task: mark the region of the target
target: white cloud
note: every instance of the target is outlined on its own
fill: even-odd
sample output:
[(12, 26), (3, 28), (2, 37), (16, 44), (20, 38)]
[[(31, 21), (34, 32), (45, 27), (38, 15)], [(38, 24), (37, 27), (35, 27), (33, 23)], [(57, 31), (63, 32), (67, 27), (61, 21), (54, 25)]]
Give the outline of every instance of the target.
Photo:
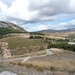
[(6, 15), (5, 18), (6, 16), (6, 21), (15, 20), (15, 19), (18, 20), (18, 19), (24, 22), (25, 20), (26, 23), (30, 23), (44, 21), (50, 21), (58, 19), (55, 17), (55, 16), (62, 13), (65, 14), (63, 13), (67, 14), (71, 13), (69, 14), (74, 14), (75, 12), (75, 7), (74, 9), (75, 5), (75, 0), (61, 0), (63, 1), (57, 0), (42, 0), (44, 1), (40, 0), (14, 0), (13, 3), (12, 0), (11, 0), (12, 4), (11, 5), (9, 8), (8, 5), (4, 4), (5, 2), (1, 0), (0, 3), (0, 14)]
[(44, 24), (40, 24), (38, 27), (38, 30), (46, 30), (47, 29), (45, 25)]
[(26, 28), (28, 32), (29, 31), (38, 31), (50, 29), (57, 30), (61, 30), (71, 28), (75, 28), (75, 19), (73, 20), (72, 20), (68, 22), (63, 22), (56, 24), (43, 24), (43, 23), (36, 25), (34, 23), (34, 26), (25, 26), (23, 25), (22, 27)]
[(53, 25), (48, 24), (47, 26), (46, 24), (47, 29), (48, 29), (61, 30), (70, 28), (74, 28), (75, 26), (75, 19), (73, 20), (72, 20), (68, 22), (64, 22)]
[[(15, 0), (15, 2), (13, 2), (10, 8), (8, 8), (7, 12), (10, 14), (10, 17), (12, 13), (12, 16), (22, 19), (24, 19), (25, 20), (29, 18), (29, 14), (28, 10), (27, 6), (28, 8), (28, 0)], [(9, 11), (10, 12), (8, 12), (8, 11)]]
[(75, 18), (74, 20), (72, 20), (68, 23), (75, 26)]
[[(61, 14), (65, 17), (67, 17), (73, 14), (75, 15), (75, 0), (42, 0), (44, 1), (40, 0), (10, 0), (4, 1), (6, 0), (0, 0), (0, 20), (12, 22), (17, 23), (19, 25), (23, 25), (27, 23), (35, 23), (39, 22), (52, 21), (57, 19), (59, 14)], [(61, 23), (57, 25), (51, 25), (50, 28), (61, 29), (59, 28), (64, 28), (68, 27), (67, 24), (69, 24), (69, 28), (70, 26), (74, 26), (74, 24), (75, 22), (70, 23), (72, 22), (69, 23)], [(37, 29), (44, 30), (42, 29), (47, 29), (47, 26), (49, 25), (40, 25), (35, 29), (39, 30)]]

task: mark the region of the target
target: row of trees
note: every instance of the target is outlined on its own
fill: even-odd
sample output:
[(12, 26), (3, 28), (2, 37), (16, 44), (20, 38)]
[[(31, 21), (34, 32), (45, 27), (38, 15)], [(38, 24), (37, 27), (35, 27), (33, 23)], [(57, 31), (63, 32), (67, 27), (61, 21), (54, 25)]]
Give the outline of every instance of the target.
[(46, 34), (35, 32), (30, 32), (30, 35), (44, 35)]
[(44, 39), (44, 37), (40, 36), (30, 36), (29, 39)]
[(50, 38), (46, 38), (46, 40), (51, 40), (59, 42), (69, 42), (69, 39), (56, 39)]
[(67, 43), (59, 43), (55, 44), (49, 44), (47, 48), (58, 48), (66, 50), (74, 51), (75, 53), (75, 45), (71, 45)]
[(12, 33), (28, 33), (26, 32), (22, 32), (18, 30), (14, 30), (7, 28), (0, 28), (0, 38), (7, 37), (4, 35)]
[(7, 28), (0, 28), (0, 35), (5, 35), (11, 33), (25, 33), (27, 32), (22, 32), (18, 30), (14, 30)]

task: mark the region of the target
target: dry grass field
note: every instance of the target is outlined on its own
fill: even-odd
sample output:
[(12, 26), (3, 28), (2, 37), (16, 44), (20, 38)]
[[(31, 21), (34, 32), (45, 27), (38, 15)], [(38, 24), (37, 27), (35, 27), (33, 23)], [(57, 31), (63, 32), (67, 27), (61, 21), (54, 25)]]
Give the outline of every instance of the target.
[(21, 55), (33, 52), (37, 52), (41, 50), (41, 48), (45, 49), (47, 47), (47, 43), (44, 42), (44, 40), (38, 39), (29, 39), (16, 36), (12, 36), (14, 37), (9, 37), (1, 39), (0, 38), (0, 42), (8, 42), (9, 46), (9, 50), (10, 49), (13, 56), (17, 55)]
[(46, 71), (44, 70), (55, 71), (66, 72), (71, 73), (75, 73), (75, 53), (70, 51), (60, 51), (62, 52), (57, 52), (56, 54), (56, 51), (53, 55), (49, 55), (44, 57), (35, 57), (28, 60), (24, 62), (18, 61), (20, 62), (11, 61), (10, 63), (14, 65), (22, 66), (27, 68), (31, 68), (32, 69), (33, 68), (37, 70), (38, 71)]
[(29, 53), (21, 55), (13, 56), (13, 58), (25, 57), (31, 56), (35, 56), (42, 55), (46, 54), (46, 51), (45, 50), (41, 50), (41, 51)]
[(62, 71), (71, 72), (75, 72), (75, 60), (59, 60), (50, 62), (44, 61), (46, 62), (40, 61), (31, 61), (33, 62), (29, 61), (23, 62), (24, 63), (18, 62), (17, 65), (22, 66), (24, 66), (28, 68), (32, 68), (32, 67), (38, 70), (39, 71), (49, 70), (52, 71)]
[[(13, 58), (18, 57), (26, 57), (30, 56), (28, 57), (33, 57), (34, 58), (30, 58), (29, 60), (22, 62), (23, 60), (16, 61), (0, 62), (0, 72), (3, 71), (7, 70), (10, 71), (17, 73), (19, 75), (75, 75), (75, 52), (70, 51), (66, 50), (56, 51), (52, 51), (53, 54), (52, 55), (48, 55), (43, 57), (34, 57), (32, 56), (36, 56), (45, 55), (46, 53), (46, 51), (44, 49), (46, 49), (47, 45), (48, 44), (43, 41), (45, 40), (35, 39), (29, 39), (16, 36), (12, 36), (14, 37), (9, 37), (1, 39), (0, 38), (0, 42), (7, 42), (9, 43), (9, 47), (12, 53), (13, 57)], [(53, 33), (52, 38), (55, 38), (56, 32), (55, 35)], [(59, 35), (58, 33), (57, 37), (61, 37), (61, 36), (62, 35), (58, 36)], [(50, 39), (51, 37), (50, 35), (46, 35), (49, 36)], [(43, 47), (43, 51), (41, 48)], [(64, 34), (65, 36), (67, 35), (65, 34)], [(59, 39), (61, 38), (57, 38)]]

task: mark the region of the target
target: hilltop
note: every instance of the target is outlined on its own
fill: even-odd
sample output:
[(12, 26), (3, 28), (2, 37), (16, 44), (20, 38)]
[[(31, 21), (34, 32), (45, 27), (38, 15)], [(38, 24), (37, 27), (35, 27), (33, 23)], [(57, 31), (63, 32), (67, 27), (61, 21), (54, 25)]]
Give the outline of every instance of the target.
[(21, 27), (20, 27), (17, 25), (13, 23), (6, 22), (2, 21), (0, 21), (0, 35), (2, 35), (10, 33), (23, 32), (27, 32)]

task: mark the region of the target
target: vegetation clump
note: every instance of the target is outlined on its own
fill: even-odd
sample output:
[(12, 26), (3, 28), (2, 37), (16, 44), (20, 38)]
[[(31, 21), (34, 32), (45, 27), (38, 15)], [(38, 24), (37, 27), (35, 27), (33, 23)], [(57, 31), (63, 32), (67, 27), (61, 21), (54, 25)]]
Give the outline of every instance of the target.
[(61, 43), (53, 44), (49, 44), (47, 48), (58, 48), (66, 50), (74, 51), (75, 53), (75, 45), (71, 45), (67, 43), (65, 43), (59, 42)]
[(18, 30), (11, 29), (7, 28), (0, 28), (0, 35), (5, 35), (11, 33), (25, 33)]
[(30, 36), (29, 39), (44, 39), (44, 37), (40, 36)]

